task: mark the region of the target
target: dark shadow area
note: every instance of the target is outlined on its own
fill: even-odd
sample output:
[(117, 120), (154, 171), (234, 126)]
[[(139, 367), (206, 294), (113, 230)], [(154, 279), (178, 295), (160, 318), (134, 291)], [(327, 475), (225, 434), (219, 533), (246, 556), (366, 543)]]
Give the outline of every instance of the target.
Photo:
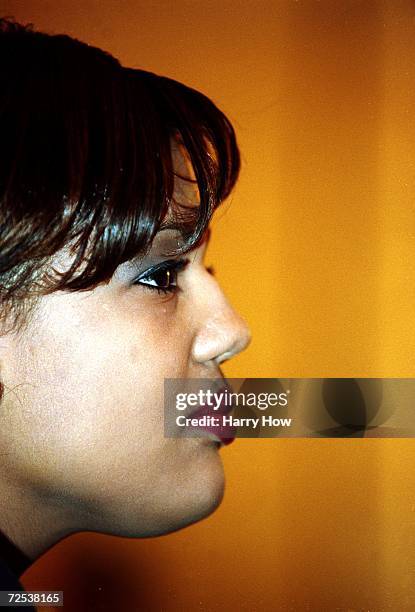
[[(64, 608), (55, 608), (67, 612), (108, 612), (136, 610), (139, 601), (141, 610), (156, 611), (163, 610), (163, 601), (159, 597), (165, 590), (162, 583), (162, 576), (157, 561), (157, 552), (153, 549), (151, 555), (144, 552), (141, 558), (138, 553), (134, 558), (140, 561), (132, 563), (132, 555), (120, 541), (125, 538), (111, 538), (115, 544), (111, 546), (110, 538), (86, 532), (66, 539), (54, 547), (37, 561), (21, 578), (26, 590), (62, 590), (64, 594)], [(151, 587), (157, 574), (158, 590)]]

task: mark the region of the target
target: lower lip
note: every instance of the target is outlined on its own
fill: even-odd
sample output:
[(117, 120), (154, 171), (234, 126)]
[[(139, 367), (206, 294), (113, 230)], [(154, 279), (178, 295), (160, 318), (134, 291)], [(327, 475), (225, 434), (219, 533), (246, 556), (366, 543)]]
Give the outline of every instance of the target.
[[(220, 449), (223, 445), (228, 445), (234, 441), (236, 437), (228, 438), (221, 438), (215, 434), (213, 434), (205, 429), (201, 427), (199, 428), (195, 428), (191, 430), (198, 434), (198, 436), (202, 442), (209, 446), (213, 445)], [(202, 438), (202, 434), (204, 434)]]
[[(208, 425), (206, 426), (198, 426), (192, 427), (192, 431), (206, 432), (211, 434), (213, 440), (218, 441), (223, 445), (230, 445), (235, 439), (236, 432), (237, 428), (227, 425), (213, 426), (215, 425)], [(222, 413), (213, 412), (205, 407), (202, 407), (194, 413), (192, 413), (191, 418), (199, 418), (203, 416), (211, 416), (222, 417)]]

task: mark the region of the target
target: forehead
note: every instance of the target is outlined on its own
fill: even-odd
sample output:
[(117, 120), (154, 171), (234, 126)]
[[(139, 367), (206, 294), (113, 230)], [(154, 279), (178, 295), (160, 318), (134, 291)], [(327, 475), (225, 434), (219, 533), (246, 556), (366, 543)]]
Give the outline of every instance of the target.
[(172, 163), (174, 175), (174, 185), (171, 204), (160, 226), (158, 234), (155, 237), (152, 244), (156, 245), (161, 242), (165, 243), (167, 251), (174, 250), (182, 246), (186, 239), (186, 235), (193, 232), (198, 214), (198, 210), (200, 203), (199, 191), (193, 167), (186, 149), (183, 144), (179, 141), (171, 139), (171, 149)]
[(171, 144), (172, 159), (174, 175), (174, 188), (173, 199), (178, 203), (191, 207), (197, 207), (199, 204), (199, 192), (195, 175), (190, 159), (184, 145), (172, 139)]

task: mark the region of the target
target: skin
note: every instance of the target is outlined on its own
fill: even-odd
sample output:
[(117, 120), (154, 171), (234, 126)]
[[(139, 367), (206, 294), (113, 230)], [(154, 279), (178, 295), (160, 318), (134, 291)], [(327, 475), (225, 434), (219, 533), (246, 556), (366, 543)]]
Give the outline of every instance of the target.
[[(174, 230), (164, 230), (156, 236), (150, 252), (141, 261), (124, 263), (109, 282), (90, 291), (75, 293), (57, 292), (41, 298), (34, 316), (22, 333), (0, 337), (0, 372), (5, 391), (0, 408), (0, 528), (32, 560), (64, 536), (77, 531), (88, 530), (133, 537), (143, 537), (175, 531), (210, 514), (220, 503), (224, 490), (224, 475), (218, 444), (207, 436), (198, 438), (164, 438), (163, 378), (221, 378), (220, 364), (245, 348), (251, 339), (246, 324), (231, 307), (214, 277), (206, 269), (203, 262), (208, 237), (194, 250), (181, 258), (189, 261), (176, 278), (180, 291), (164, 295), (151, 288), (154, 278), (133, 284), (139, 275), (166, 258), (165, 253), (180, 236)], [(176, 181), (176, 196), (193, 199), (187, 183)], [(178, 170), (183, 171), (184, 158), (174, 151)], [(59, 259), (59, 266), (67, 263), (64, 256)]]

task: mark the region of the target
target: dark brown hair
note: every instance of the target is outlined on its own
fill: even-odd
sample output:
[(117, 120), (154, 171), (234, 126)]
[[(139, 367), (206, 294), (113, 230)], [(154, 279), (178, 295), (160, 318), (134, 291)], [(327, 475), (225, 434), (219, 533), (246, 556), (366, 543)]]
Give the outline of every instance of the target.
[[(0, 317), (13, 312), (15, 323), (26, 313), (29, 298), (59, 290), (78, 291), (90, 289), (110, 279), (118, 265), (146, 251), (169, 213), (170, 225), (182, 231), (184, 238), (183, 253), (193, 247), (201, 237), (216, 206), (230, 193), (239, 172), (239, 156), (233, 128), (222, 112), (204, 95), (176, 81), (142, 70), (125, 68), (109, 54), (65, 35), (48, 35), (5, 19), (0, 21)], [(171, 153), (171, 138), (181, 142), (192, 166), (199, 195), (199, 206), (191, 209), (173, 200), (174, 176)], [(47, 271), (51, 256), (68, 244), (72, 246), (73, 264), (65, 273)]]

